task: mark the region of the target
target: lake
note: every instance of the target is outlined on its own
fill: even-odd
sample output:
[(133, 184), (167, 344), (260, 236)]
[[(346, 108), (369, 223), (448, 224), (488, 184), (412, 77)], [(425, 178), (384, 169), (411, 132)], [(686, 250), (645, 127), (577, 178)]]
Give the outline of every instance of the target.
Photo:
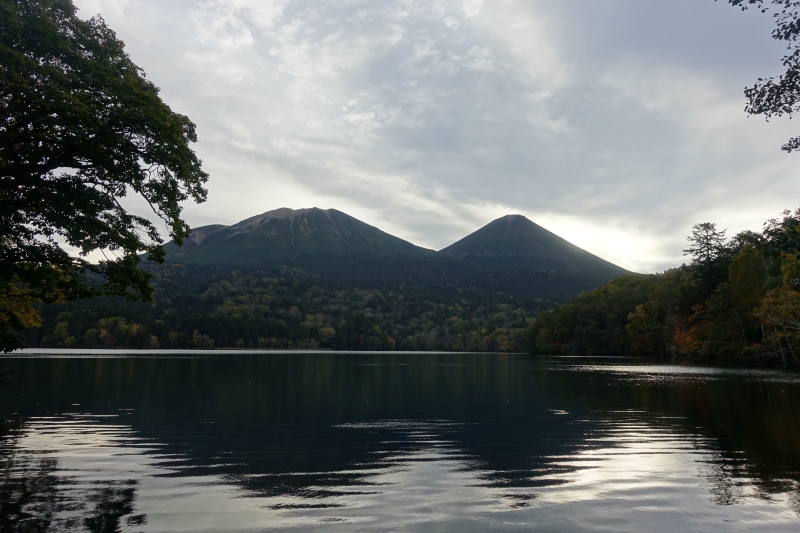
[(728, 369), (678, 365), (641, 359), (548, 357), (498, 354), (184, 352), (0, 357), (0, 373), (16, 371), (0, 382), (0, 531), (192, 532), (211, 531), (412, 531), (425, 532), (544, 531), (553, 532), (800, 531), (800, 374), (784, 371)]

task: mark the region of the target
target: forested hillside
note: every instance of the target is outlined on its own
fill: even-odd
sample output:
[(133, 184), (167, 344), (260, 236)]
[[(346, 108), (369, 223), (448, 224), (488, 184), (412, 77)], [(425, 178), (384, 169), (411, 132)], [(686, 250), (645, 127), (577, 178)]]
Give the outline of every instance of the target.
[(29, 346), (100, 348), (316, 348), (389, 350), (523, 351), (525, 331), (540, 310), (553, 306), (553, 301), (530, 298), (515, 298), (512, 294), (459, 289), (445, 286), (398, 285), (375, 288), (325, 283), (319, 277), (297, 269), (282, 267), (255, 272), (244, 273), (168, 264), (154, 269), (155, 302), (126, 302), (120, 299), (97, 299), (41, 307), (42, 327), (27, 331), (23, 339)]
[(800, 362), (800, 209), (766, 222), (761, 233), (745, 231), (726, 241), (725, 232), (710, 223), (698, 224), (689, 238), (691, 263), (654, 275), (629, 274), (613, 280), (605, 286), (582, 294), (574, 300), (552, 311), (542, 312), (528, 332), (528, 344), (531, 351), (541, 353), (601, 354), (667, 354), (710, 360), (788, 366), (797, 366)]

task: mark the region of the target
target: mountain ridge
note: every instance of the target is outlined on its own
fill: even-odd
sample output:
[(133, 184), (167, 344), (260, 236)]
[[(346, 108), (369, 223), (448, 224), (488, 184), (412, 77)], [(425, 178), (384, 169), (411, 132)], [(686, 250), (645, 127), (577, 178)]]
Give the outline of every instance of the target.
[(273, 264), (277, 261), (293, 260), (303, 256), (322, 255), (345, 256), (399, 256), (419, 258), (436, 253), (389, 234), (335, 209), (304, 208), (300, 209), (279, 208), (247, 218), (229, 226), (219, 225), (202, 226), (193, 231), (186, 244), (180, 248), (170, 242), (166, 248), (171, 261), (204, 264), (218, 263), (229, 264), (240, 263), (250, 265)]
[(246, 218), (232, 225), (209, 225), (196, 228), (181, 248), (170, 242), (166, 247), (168, 262), (205, 267), (253, 270), (282, 266), (298, 269), (335, 283), (366, 287), (385, 287), (404, 284), (451, 287), (456, 289), (539, 298), (570, 298), (628, 272), (572, 244), (520, 215), (507, 215), (493, 221), (440, 251), (426, 249), (394, 236), (335, 209), (304, 208), (300, 209), (279, 208)]

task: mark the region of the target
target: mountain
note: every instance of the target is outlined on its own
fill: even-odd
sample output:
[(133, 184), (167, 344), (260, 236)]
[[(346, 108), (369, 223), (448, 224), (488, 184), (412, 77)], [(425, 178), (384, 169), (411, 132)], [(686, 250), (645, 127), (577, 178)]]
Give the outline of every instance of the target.
[(336, 210), (310, 209), (276, 209), (229, 226), (211, 225), (195, 229), (183, 246), (166, 245), (167, 264), (146, 263), (142, 266), (153, 275), (154, 301), (133, 303), (120, 298), (100, 298), (42, 306), (43, 326), (26, 331), (25, 342), (38, 347), (132, 348), (287, 347), (303, 348), (326, 347), (353, 350), (395, 350), (516, 351), (524, 350), (526, 331), (539, 313), (593, 289), (626, 271), (586, 252), (518, 215), (501, 218), (439, 252), (418, 247)]
[(171, 243), (166, 246), (167, 262), (193, 266), (198, 273), (210, 269), (219, 273), (233, 269), (244, 271), (271, 268), (290, 268), (320, 277), (325, 282), (355, 287), (391, 289), (402, 284), (420, 286), (441, 287), (489, 295), (505, 294), (510, 297), (567, 299), (603, 284), (626, 271), (579, 248), (519, 215), (510, 215), (497, 220), (439, 252), (423, 248), (393, 236), (337, 210), (312, 208), (296, 210), (281, 208), (248, 218), (230, 226), (216, 225), (196, 228), (182, 248)]
[(384, 232), (335, 209), (326, 210), (315, 208), (293, 210), (286, 208), (281, 208), (249, 218), (230, 226), (216, 225), (197, 228), (185, 244), (180, 248), (171, 242), (166, 248), (169, 261), (190, 264), (224, 264), (255, 267), (295, 261), (314, 256), (331, 256), (337, 258), (390, 258), (423, 259), (435, 256), (435, 251), (422, 248)]
[(516, 265), (531, 269), (548, 270), (572, 274), (603, 283), (609, 279), (623, 275), (627, 271), (580, 248), (520, 215), (508, 215), (497, 219), (439, 252), (441, 256), (474, 263)]

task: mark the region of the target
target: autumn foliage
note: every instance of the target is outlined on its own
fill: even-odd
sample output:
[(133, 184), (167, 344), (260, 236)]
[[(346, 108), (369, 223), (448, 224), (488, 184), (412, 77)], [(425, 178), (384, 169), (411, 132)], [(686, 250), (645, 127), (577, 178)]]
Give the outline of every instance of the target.
[(691, 245), (685, 252), (692, 258), (690, 264), (651, 275), (631, 274), (623, 276), (554, 310), (542, 313), (528, 330), (528, 344), (531, 351), (540, 353), (671, 355), (712, 360), (797, 367), (800, 360), (800, 209), (766, 222), (761, 232), (743, 232), (729, 239), (711, 223), (697, 224), (689, 238)]

